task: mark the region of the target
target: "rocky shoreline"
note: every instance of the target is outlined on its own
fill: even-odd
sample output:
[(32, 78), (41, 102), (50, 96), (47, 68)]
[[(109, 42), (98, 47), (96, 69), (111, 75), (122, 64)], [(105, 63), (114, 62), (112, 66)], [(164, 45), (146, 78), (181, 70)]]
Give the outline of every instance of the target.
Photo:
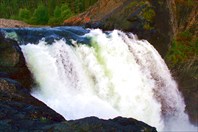
[(15, 28), (28, 27), (32, 27), (32, 26), (24, 22), (16, 20), (13, 20), (0, 18), (0, 28)]

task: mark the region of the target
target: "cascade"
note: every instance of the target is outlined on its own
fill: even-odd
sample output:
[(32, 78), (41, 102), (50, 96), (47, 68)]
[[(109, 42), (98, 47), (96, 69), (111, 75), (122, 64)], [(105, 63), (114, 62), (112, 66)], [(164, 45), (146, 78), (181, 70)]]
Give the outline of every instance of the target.
[[(41, 40), (42, 36), (37, 41), (25, 42), (20, 46), (25, 57), (27, 65), (32, 73), (37, 85), (32, 89), (32, 95), (45, 103), (50, 107), (62, 115), (68, 120), (73, 119), (77, 119), (90, 116), (96, 116), (105, 119), (113, 118), (118, 116), (131, 117), (145, 122), (152, 126), (156, 127), (159, 132), (165, 130), (167, 131), (196, 130), (197, 128), (191, 125), (188, 119), (188, 115), (184, 113), (185, 107), (183, 99), (171, 74), (164, 61), (154, 47), (145, 40), (138, 40), (136, 36), (131, 33), (126, 34), (126, 33), (116, 30), (109, 32), (103, 32), (99, 29), (92, 30), (80, 32), (76, 34), (70, 34), (69, 37), (59, 37), (59, 39), (47, 40), (47, 38)], [(61, 32), (68, 31), (68, 29)]]

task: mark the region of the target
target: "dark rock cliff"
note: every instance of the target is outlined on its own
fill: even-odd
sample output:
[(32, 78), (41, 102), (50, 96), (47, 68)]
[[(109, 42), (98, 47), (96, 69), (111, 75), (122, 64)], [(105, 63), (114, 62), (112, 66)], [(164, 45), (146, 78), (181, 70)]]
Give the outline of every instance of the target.
[(13, 40), (9, 39), (5, 39), (3, 34), (1, 32), (0, 34), (0, 77), (8, 77), (12, 79), (16, 80), (19, 82), (25, 87), (30, 89), (30, 87), (32, 84), (32, 79), (31, 74), (28, 69), (25, 62), (25, 59), (19, 47), (17, 42)]

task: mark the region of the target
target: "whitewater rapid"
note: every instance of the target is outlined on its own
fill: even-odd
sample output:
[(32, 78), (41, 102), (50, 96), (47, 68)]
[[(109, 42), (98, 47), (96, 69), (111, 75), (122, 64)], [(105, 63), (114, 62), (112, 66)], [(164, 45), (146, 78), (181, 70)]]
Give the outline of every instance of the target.
[(77, 41), (72, 40), (72, 45), (68, 45), (64, 39), (58, 40), (50, 44), (42, 40), (37, 44), (30, 43), (26, 45), (21, 45), (22, 50), (26, 60), (27, 65), (34, 77), (37, 87), (33, 87), (32, 95), (42, 101), (62, 115), (68, 120), (73, 119), (77, 119), (90, 116), (96, 116), (105, 119), (113, 118), (118, 116), (131, 117), (145, 122), (152, 126), (156, 127), (158, 131), (184, 131), (197, 130), (194, 126), (190, 125), (187, 114), (184, 113), (185, 105), (181, 95), (177, 88), (177, 84), (172, 78), (170, 72), (165, 63), (153, 46), (144, 40), (138, 40), (134, 34), (126, 34), (117, 30), (107, 33), (103, 33), (100, 29), (95, 29), (84, 35), (83, 37), (91, 39), (91, 44), (80, 43)]

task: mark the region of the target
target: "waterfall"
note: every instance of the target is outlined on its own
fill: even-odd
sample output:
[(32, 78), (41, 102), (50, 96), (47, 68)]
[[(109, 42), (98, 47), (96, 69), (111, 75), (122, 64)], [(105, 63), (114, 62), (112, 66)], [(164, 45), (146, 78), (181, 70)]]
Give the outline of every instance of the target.
[(138, 40), (136, 36), (132, 34), (127, 34), (117, 30), (105, 33), (98, 29), (95, 29), (83, 35), (82, 38), (89, 38), (91, 42), (86, 44), (73, 39), (69, 45), (65, 39), (55, 40), (52, 44), (48, 44), (45, 40), (40, 40), (38, 44), (30, 43), (25, 45), (21, 45), (21, 48), (26, 60), (27, 65), (34, 77), (37, 86), (34, 87), (32, 91), (32, 95), (45, 103), (50, 107), (62, 115), (68, 120), (73, 119), (77, 119), (90, 116), (96, 116), (105, 119), (113, 118), (118, 116), (131, 117), (145, 122), (152, 126), (156, 127), (158, 131), (186, 131), (194, 130), (198, 129), (189, 124), (188, 117), (184, 112), (185, 106), (182, 96), (177, 88), (177, 84), (173, 79), (165, 63), (153, 46), (144, 40)]

